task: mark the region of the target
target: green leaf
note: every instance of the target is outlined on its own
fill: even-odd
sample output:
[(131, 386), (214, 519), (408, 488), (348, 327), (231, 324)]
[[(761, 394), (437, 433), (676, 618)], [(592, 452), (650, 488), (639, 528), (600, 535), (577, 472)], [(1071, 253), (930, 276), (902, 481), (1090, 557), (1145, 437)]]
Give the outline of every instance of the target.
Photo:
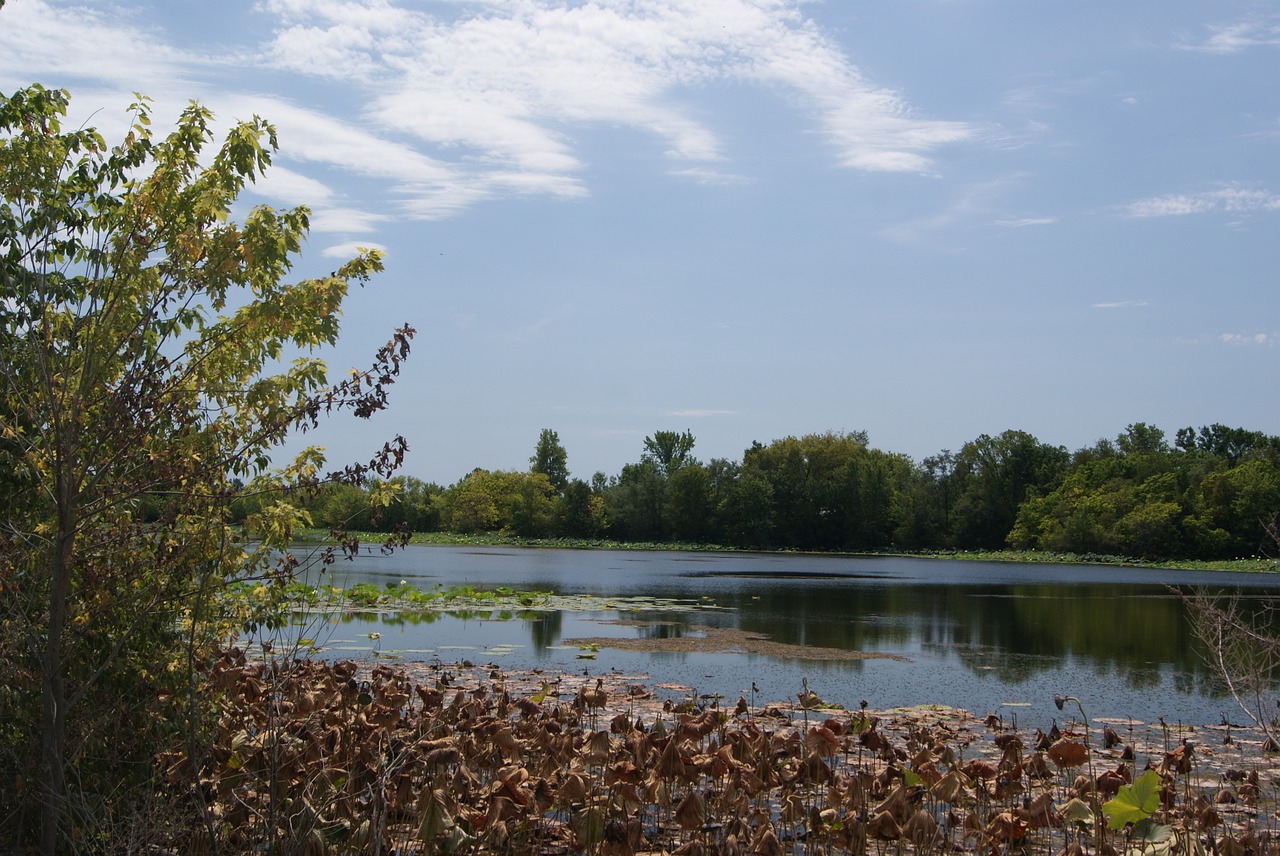
[(1138, 822), (1134, 826), (1133, 835), (1135, 839), (1150, 843), (1164, 843), (1171, 838), (1173, 830), (1172, 826), (1155, 822), (1152, 818), (1148, 817)]
[(1093, 810), (1082, 800), (1077, 797), (1068, 801), (1059, 808), (1059, 816), (1066, 821), (1091, 826), (1095, 820)]
[(1137, 823), (1148, 818), (1156, 812), (1160, 803), (1160, 775), (1154, 770), (1149, 770), (1131, 785), (1121, 786), (1116, 796), (1101, 807), (1112, 829), (1120, 830), (1130, 823)]

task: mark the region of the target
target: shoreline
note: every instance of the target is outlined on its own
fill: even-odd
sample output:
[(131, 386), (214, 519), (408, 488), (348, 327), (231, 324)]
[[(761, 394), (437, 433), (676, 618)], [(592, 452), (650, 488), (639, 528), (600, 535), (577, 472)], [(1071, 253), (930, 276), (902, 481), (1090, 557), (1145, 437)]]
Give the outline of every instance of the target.
[[(496, 547), (531, 549), (591, 550), (817, 556), (903, 558), (1074, 566), (1141, 568), (1198, 571), (1219, 571), (1241, 573), (1280, 574), (1280, 558), (1251, 557), (1217, 560), (1180, 559), (1148, 560), (1119, 556), (1016, 550), (950, 550), (857, 552), (751, 548), (740, 548), (711, 544), (636, 542), (617, 542), (600, 539), (532, 539), (494, 533), (471, 535), (432, 532), (412, 534), (408, 544), (417, 546)], [(294, 542), (305, 544), (325, 543), (330, 539), (330, 532), (316, 529), (305, 529), (294, 532)], [(363, 543), (380, 543), (390, 536), (385, 532), (352, 532)]]

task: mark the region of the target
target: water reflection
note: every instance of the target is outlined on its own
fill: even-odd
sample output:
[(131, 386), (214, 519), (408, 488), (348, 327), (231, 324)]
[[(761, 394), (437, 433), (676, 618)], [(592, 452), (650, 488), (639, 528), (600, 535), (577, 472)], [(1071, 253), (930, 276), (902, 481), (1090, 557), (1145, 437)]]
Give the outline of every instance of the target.
[[(1189, 624), (1187, 604), (1167, 587), (1171, 583), (1238, 588), (1254, 599), (1275, 596), (1278, 586), (1270, 579), (1237, 575), (1194, 575), (1134, 569), (989, 564), (896, 559), (727, 554), (690, 557), (675, 553), (413, 548), (396, 557), (348, 565), (346, 583), (413, 580), (423, 587), (457, 585), (609, 596), (709, 599), (721, 609), (636, 615), (603, 610), (598, 614), (472, 610), (395, 616), (376, 612), (343, 616), (342, 624), (399, 628), (395, 647), (423, 650), (469, 646), (481, 651), (498, 643), (529, 650), (528, 664), (573, 663), (560, 641), (571, 636), (621, 635), (652, 640), (682, 639), (707, 626), (739, 629), (790, 645), (900, 654), (913, 660), (912, 670), (877, 661), (834, 663), (775, 657), (665, 653), (621, 655), (602, 651), (598, 662), (619, 668), (637, 665), (657, 673), (683, 670), (688, 678), (750, 684), (756, 674), (770, 673), (791, 681), (798, 672), (839, 678), (849, 692), (892, 691), (894, 699), (952, 703), (975, 695), (994, 700), (1022, 693), (1048, 697), (1067, 680), (1126, 702), (1134, 694), (1195, 696), (1217, 710), (1223, 689), (1207, 666)], [(602, 626), (599, 622), (620, 619), (628, 623)]]

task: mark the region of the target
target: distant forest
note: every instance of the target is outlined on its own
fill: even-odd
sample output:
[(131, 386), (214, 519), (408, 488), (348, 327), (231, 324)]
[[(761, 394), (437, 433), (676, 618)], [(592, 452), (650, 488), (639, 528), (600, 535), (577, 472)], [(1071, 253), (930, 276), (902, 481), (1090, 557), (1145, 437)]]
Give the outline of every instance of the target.
[[(1280, 501), (1280, 437), (1219, 425), (1180, 429), (1171, 441), (1160, 428), (1137, 422), (1117, 437), (1071, 453), (1017, 429), (982, 437), (920, 461), (871, 447), (864, 432), (810, 434), (750, 445), (740, 461), (696, 459), (692, 432), (658, 431), (645, 439), (641, 457), (612, 477), (597, 472), (589, 482), (569, 477), (568, 455), (554, 430), (542, 430), (526, 472), (474, 470), (447, 488), (410, 477), (393, 479), (399, 500), (375, 514), (368, 499), (377, 486), (340, 485), (293, 500), (312, 525), (383, 532), (404, 525), (417, 532), (502, 533), (523, 537), (718, 544), (732, 547), (839, 551), (1024, 549), (1154, 559), (1224, 559), (1268, 554)], [(237, 508), (239, 519), (250, 518), (256, 509), (248, 501)]]

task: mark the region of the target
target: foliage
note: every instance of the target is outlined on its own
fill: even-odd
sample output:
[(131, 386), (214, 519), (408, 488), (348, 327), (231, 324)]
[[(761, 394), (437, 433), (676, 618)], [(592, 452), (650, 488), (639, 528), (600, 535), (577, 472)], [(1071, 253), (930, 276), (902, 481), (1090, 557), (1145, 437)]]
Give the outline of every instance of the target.
[[(339, 309), (348, 290), (382, 268), (377, 252), (362, 253), (327, 276), (285, 283), (307, 229), (307, 210), (255, 208), (237, 225), (229, 217), (240, 190), (268, 167), (276, 141), (273, 127), (258, 118), (234, 125), (223, 144), (209, 153), (211, 114), (192, 103), (165, 137), (153, 135), (146, 100), (132, 104), (130, 129), (114, 147), (91, 128), (63, 129), (69, 95), (33, 85), (0, 101), (0, 490), (6, 508), (0, 548), (0, 768), (36, 772), (0, 792), (1, 832), (14, 847), (37, 831), (44, 852), (65, 852), (100, 844), (147, 776), (149, 754), (182, 727), (195, 748), (202, 705), (199, 667), (241, 616), (222, 609), (215, 595), (231, 579), (260, 578), (278, 605), (296, 560), (286, 550), (291, 532), (310, 517), (283, 499), (285, 491), (310, 490), (326, 479), (359, 485), (370, 475), (390, 476), (405, 451), (402, 439), (389, 444), (369, 463), (325, 475), (322, 452), (309, 447), (281, 470), (271, 470), (271, 455), (290, 433), (308, 431), (335, 410), (366, 417), (384, 407), (413, 332), (405, 327), (376, 355), (373, 367), (331, 385), (317, 352), (337, 341)], [(229, 505), (245, 495), (259, 498), (240, 532), (227, 527)]]
[[(960, 551), (987, 555), (1011, 547), (1023, 554), (1072, 555), (1070, 560), (1141, 563), (1231, 562), (1247, 569), (1270, 569), (1267, 527), (1280, 508), (1280, 438), (1219, 425), (1177, 431), (1178, 445), (1170, 447), (1159, 427), (1135, 422), (1117, 437), (1070, 454), (1019, 430), (979, 436), (955, 453), (946, 450), (918, 462), (871, 447), (866, 432), (826, 432), (751, 444), (739, 462), (716, 458), (704, 463), (692, 456), (695, 440), (691, 432), (656, 432), (646, 439), (638, 460), (624, 465), (615, 478), (597, 472), (590, 483), (572, 480), (546, 499), (521, 481), (537, 472), (482, 478), (470, 475), (450, 488), (430, 486), (413, 517), (415, 531), (451, 529), (470, 535), (495, 531), (530, 538), (600, 538), (615, 542), (718, 544), (741, 548), (868, 552)], [(327, 517), (324, 508), (317, 504), (305, 506), (316, 519)], [(512, 496), (525, 491), (524, 515)], [(544, 431), (542, 440), (560, 442), (553, 432)], [(394, 507), (383, 514), (384, 521), (396, 519)]]
[(687, 430), (683, 432), (667, 431), (658, 431), (644, 440), (644, 454), (641, 460), (654, 462), (664, 476), (669, 477), (681, 468), (695, 462), (691, 453), (696, 441), (691, 432)]
[[(213, 665), (213, 681), (225, 688), (216, 729), (219, 751), (198, 761), (217, 809), (221, 851), (492, 853), (755, 853), (782, 856), (796, 842), (828, 854), (1025, 854), (1138, 852), (1128, 846), (1177, 840), (1183, 852), (1246, 853), (1268, 839), (1275, 796), (1268, 766), (1240, 745), (1224, 745), (1202, 761), (1183, 744), (1170, 751), (1146, 728), (1130, 732), (1130, 745), (1093, 750), (1110, 756), (1106, 771), (1083, 773), (1079, 735), (1030, 733), (990, 715), (986, 729), (961, 710), (845, 710), (824, 700), (804, 682), (792, 701), (758, 704), (755, 695), (722, 707), (711, 697), (672, 699), (625, 676), (521, 673), (457, 663), (408, 666), (249, 660), (234, 650)], [(164, 756), (165, 769), (179, 779), (189, 760), (178, 750)]]
[(534, 454), (530, 459), (531, 472), (544, 474), (557, 492), (563, 492), (569, 480), (569, 473), (567, 465), (567, 453), (560, 441), (557, 433), (550, 429), (542, 429)]
[(544, 473), (522, 473), (477, 469), (443, 493), (441, 515), (442, 523), (453, 531), (465, 534), (488, 532), (507, 532), (519, 536), (530, 536), (547, 531), (554, 504), (555, 490)]

